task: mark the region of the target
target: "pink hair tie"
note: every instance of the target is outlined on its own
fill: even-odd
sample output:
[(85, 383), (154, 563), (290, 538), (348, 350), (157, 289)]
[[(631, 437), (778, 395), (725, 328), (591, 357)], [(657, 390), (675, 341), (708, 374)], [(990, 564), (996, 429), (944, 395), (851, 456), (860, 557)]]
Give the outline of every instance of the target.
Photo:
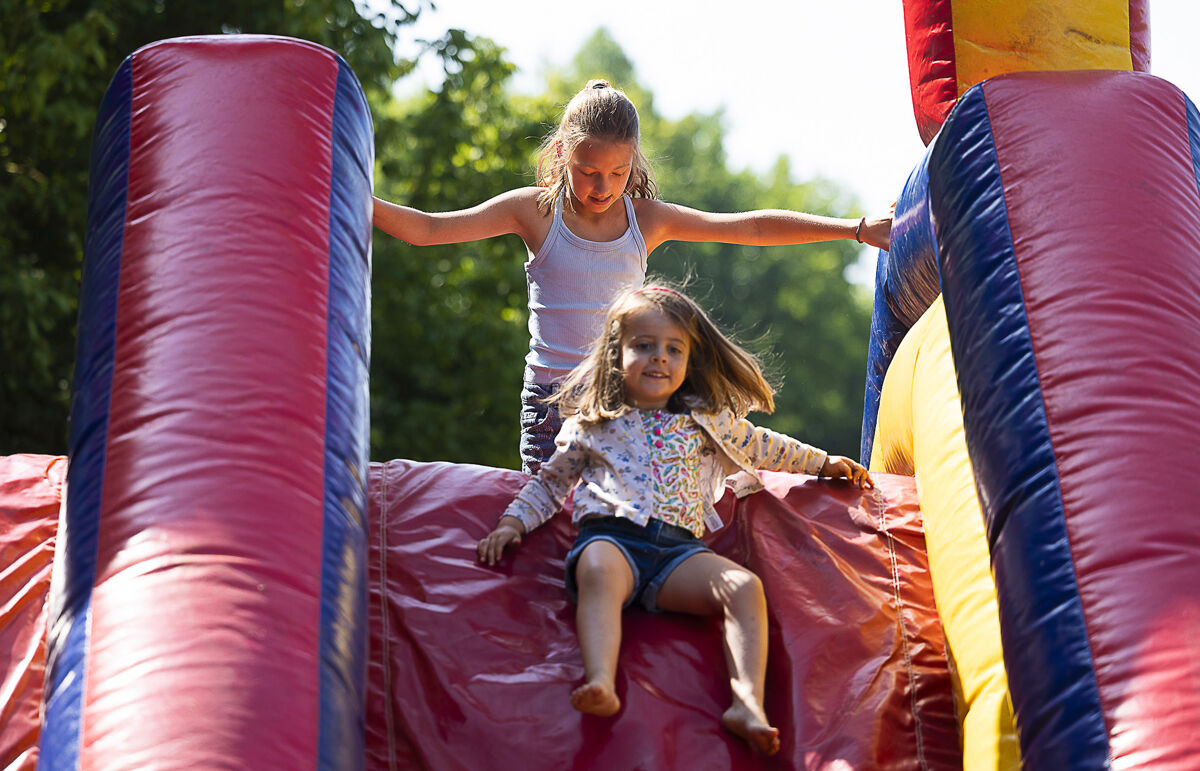
[(682, 295), (674, 290), (664, 287), (647, 287), (636, 290), (635, 294), (643, 294), (650, 291), (655, 291), (664, 292), (682, 298)]

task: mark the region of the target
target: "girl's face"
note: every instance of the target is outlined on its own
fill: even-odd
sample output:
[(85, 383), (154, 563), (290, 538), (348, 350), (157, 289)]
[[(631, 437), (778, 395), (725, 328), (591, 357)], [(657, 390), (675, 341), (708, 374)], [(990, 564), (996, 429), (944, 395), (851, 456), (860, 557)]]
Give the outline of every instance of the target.
[(651, 306), (633, 312), (625, 318), (621, 337), (622, 367), (626, 402), (631, 406), (642, 409), (660, 409), (666, 406), (668, 399), (683, 383), (686, 377), (690, 347), (689, 335), (681, 326), (661, 311)]
[(574, 149), (567, 163), (568, 178), (577, 211), (592, 214), (600, 214), (608, 210), (624, 193), (633, 168), (634, 148), (630, 143), (603, 139), (584, 139)]

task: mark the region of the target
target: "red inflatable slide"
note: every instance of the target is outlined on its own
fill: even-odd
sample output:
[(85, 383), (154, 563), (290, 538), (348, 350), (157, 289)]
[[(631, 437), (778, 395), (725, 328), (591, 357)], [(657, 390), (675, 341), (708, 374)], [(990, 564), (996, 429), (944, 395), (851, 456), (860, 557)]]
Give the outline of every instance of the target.
[(25, 454), (0, 457), (0, 770), (34, 769), (37, 763), (46, 654), (47, 598), (50, 586), (57, 527), (67, 463), (65, 457)]
[[(766, 709), (783, 734), (780, 755), (766, 759), (721, 729), (718, 718), (730, 699), (716, 621), (632, 610), (627, 613), (618, 685), (624, 708), (611, 720), (584, 716), (570, 709), (567, 694), (582, 675), (573, 617), (562, 583), (562, 560), (573, 533), (568, 517), (560, 515), (494, 569), (477, 563), (473, 545), (526, 478), (518, 472), (469, 465), (399, 461), (371, 464), (369, 480), (369, 641), (365, 769), (758, 769), (961, 769), (953, 698), (940, 627), (932, 599), (915, 488), (910, 477), (879, 475), (874, 492), (795, 475), (764, 473), (767, 490), (740, 500), (725, 495), (718, 510), (729, 525), (709, 537), (714, 548), (758, 572), (767, 588), (771, 628)], [(42, 697), (45, 611), (64, 460), (47, 456), (0, 457), (0, 642), (7, 657), (0, 659), (0, 770), (32, 769), (36, 766), (39, 704)]]

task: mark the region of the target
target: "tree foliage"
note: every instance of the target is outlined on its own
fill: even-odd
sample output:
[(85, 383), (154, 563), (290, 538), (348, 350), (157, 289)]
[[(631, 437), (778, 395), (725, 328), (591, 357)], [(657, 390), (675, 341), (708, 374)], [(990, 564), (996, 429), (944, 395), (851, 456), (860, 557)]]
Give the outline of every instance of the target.
[[(711, 211), (786, 208), (847, 216), (855, 204), (830, 183), (795, 184), (783, 158), (766, 179), (728, 170), (721, 114), (691, 115), (673, 122), (657, 114), (652, 94), (639, 85), (631, 61), (603, 29), (586, 43), (569, 67), (549, 77), (546, 97), (517, 99), (503, 89), (512, 70), (486, 41), (474, 40), (473, 59), (460, 63), (461, 71), (450, 73), (441, 89), (398, 106), (406, 137), (379, 150), (382, 172), (377, 188), (383, 197), (432, 211), (466, 207), (531, 181), (531, 155), (570, 97), (591, 77), (605, 77), (631, 95), (642, 116), (643, 146), (654, 163), (664, 199)], [(517, 466), (517, 405), (523, 360), (528, 344), (523, 269), (527, 251), (516, 237), (441, 247), (410, 247), (377, 233), (376, 243), (372, 399), (372, 456), (463, 461)], [(650, 272), (680, 281), (692, 275), (691, 288), (723, 324), (764, 352), (783, 385), (775, 415), (754, 419), (840, 453), (857, 452), (869, 309), (843, 275), (857, 255), (852, 243), (838, 242), (798, 247), (751, 248), (719, 244), (665, 244), (650, 257)], [(455, 45), (465, 49), (471, 39), (460, 38)]]
[(398, 2), (367, 20), (352, 0), (208, 0), (190, 3), (161, 0), (0, 0), (0, 229), (0, 452), (65, 452), (78, 290), (85, 226), (90, 139), (99, 104), (112, 75), (126, 56), (147, 43), (177, 36), (237, 32), (287, 35), (311, 40), (341, 53), (358, 75), (373, 104), (387, 100), (389, 87), (410, 65), (395, 60), (391, 47), (401, 26), (419, 12), (421, 0)]
[[(606, 32), (599, 31), (565, 69), (550, 76), (543, 96), (515, 96), (508, 87), (514, 68), (492, 42), (455, 29), (427, 45), (426, 53), (443, 64), (444, 79), (436, 88), (398, 99), (391, 88), (414, 64), (393, 58), (392, 43), (423, 0), (393, 4), (386, 16), (364, 19), (352, 0), (241, 0), (183, 4), (151, 0), (0, 0), (5, 19), (0, 78), (0, 452), (63, 452), (83, 235), (91, 129), (106, 83), (125, 56), (147, 42), (182, 35), (239, 31), (292, 35), (326, 45), (345, 56), (367, 91), (376, 130), (376, 193), (432, 212), (466, 207), (532, 181), (532, 154), (568, 99), (591, 77), (605, 76), (632, 96), (643, 117), (643, 147), (654, 162), (663, 198), (701, 209), (724, 211), (777, 207), (848, 216), (855, 204), (829, 182), (795, 183), (784, 158), (765, 176), (728, 170), (721, 113), (666, 119), (656, 112), (653, 94), (640, 85), (630, 61)], [(457, 245), (416, 248), (377, 232), (374, 242), (371, 396), (371, 457), (453, 461), (517, 466), (518, 394), (528, 339), (523, 244), (514, 236)], [(864, 299), (843, 277), (856, 252), (849, 243), (840, 242), (799, 247), (750, 248), (716, 244), (665, 244), (650, 259), (650, 272), (678, 279), (693, 275), (691, 290), (730, 331), (766, 351), (784, 382), (775, 416), (755, 419), (837, 452), (851, 453), (857, 447), (868, 313)]]
[[(527, 339), (525, 308), (524, 246), (517, 236), (444, 246), (414, 248), (378, 232), (373, 247), (373, 342), (371, 382), (372, 457), (475, 462), (502, 466), (516, 463), (519, 392)], [(445, 63), (446, 79), (439, 89), (394, 106), (398, 136), (377, 146), (380, 171), (375, 187), (379, 196), (429, 211), (464, 208), (512, 188), (529, 184), (530, 156), (543, 131), (549, 108), (538, 101), (510, 97), (503, 89), (514, 69), (492, 43), (454, 31), (436, 45)]]

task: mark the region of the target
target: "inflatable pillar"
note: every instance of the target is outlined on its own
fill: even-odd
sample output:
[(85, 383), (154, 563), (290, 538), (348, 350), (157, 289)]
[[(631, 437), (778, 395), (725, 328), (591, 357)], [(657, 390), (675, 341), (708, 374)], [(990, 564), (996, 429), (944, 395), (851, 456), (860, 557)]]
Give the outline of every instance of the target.
[(363, 762), (363, 715), (366, 645), (365, 514), (366, 510), (372, 128), (364, 94), (344, 61), (325, 48), (295, 40), (249, 35), (166, 40), (134, 52), (117, 71), (102, 104), (94, 140), (70, 438), (67, 499), (53, 577), (40, 768), (360, 768)]
[[(1131, 329), (1126, 338), (1188, 339), (1196, 313), (1191, 268), (1196, 242), (1161, 235), (1193, 221), (1196, 182), (1180, 183), (1180, 172), (1191, 168), (1186, 99), (1149, 86), (1148, 0), (904, 0), (914, 114), (929, 151), (899, 197), (891, 255), (880, 255), (861, 449), (874, 468), (912, 471), (918, 478), (935, 586), (951, 652), (1000, 645), (955, 632), (957, 609), (992, 607), (997, 615), (1023, 761), (1028, 768), (1094, 768), (1170, 762), (1195, 765), (1194, 746), (1176, 741), (1196, 719), (1192, 701), (1200, 686), (1179, 647), (1172, 648), (1138, 685), (1167, 675), (1181, 679), (1160, 695), (1186, 707), (1163, 724), (1174, 727), (1165, 751), (1145, 729), (1160, 707), (1132, 706), (1128, 667), (1110, 666), (1114, 656), (1134, 657), (1135, 637), (1112, 626), (1120, 614), (1090, 594), (1117, 575), (1148, 577), (1141, 567), (1117, 568), (1091, 540), (1102, 531), (1068, 524), (1094, 520), (1090, 514), (1029, 502), (1064, 470), (1126, 455), (1125, 428), (1106, 434), (1107, 421), (1067, 410), (1052, 428), (1032, 429), (1048, 409), (1095, 394), (1130, 402), (1123, 415), (1166, 409), (1128, 379), (1110, 377), (1106, 368), (1140, 369), (1108, 324)], [(1140, 486), (1084, 471), (1067, 483), (1073, 502), (1103, 500), (1133, 517)], [(1173, 597), (1166, 581), (1196, 582), (1194, 573), (1178, 573), (1172, 560), (1191, 559), (1193, 543), (1187, 535), (1153, 563), (1154, 581), (1128, 583)], [(992, 759), (973, 753), (973, 715), (964, 718), (965, 763), (972, 768), (1008, 766), (1002, 711), (999, 750)], [(1055, 313), (1066, 306), (1081, 316), (1106, 318), (1068, 343)], [(1172, 622), (1165, 633), (1150, 612), (1125, 630), (1158, 630), (1158, 640), (1190, 633)], [(1142, 291), (1117, 287), (1136, 273), (1129, 261), (1144, 252), (1155, 269), (1133, 280)], [(970, 538), (979, 540), (947, 577), (939, 566)], [(1179, 318), (1151, 311), (1154, 292), (1169, 296)], [(1120, 554), (1134, 565), (1156, 551), (1147, 541)], [(1176, 396), (1175, 408), (1196, 413), (1189, 383)], [(963, 694), (1001, 679), (972, 682), (971, 671), (961, 668)], [(1034, 322), (1029, 290), (1046, 293)], [(999, 602), (983, 567), (989, 548)], [(1163, 262), (1170, 281), (1182, 280), (1168, 292), (1157, 276)], [(935, 384), (938, 377), (955, 378), (956, 389)], [(1115, 536), (1116, 514), (1109, 514), (1107, 538)], [(934, 500), (960, 501), (942, 512)], [(973, 473), (977, 497), (963, 487)], [(1019, 500), (1029, 504), (1013, 524)]]
[(1032, 71), (1115, 70), (1150, 71), (1149, 25), (1149, 0), (903, 0), (911, 89), (918, 132), (928, 146), (959, 98), (970, 87), (998, 74)]
[(1194, 589), (1200, 585), (1200, 457), (1193, 451), (1200, 424), (1200, 191), (1200, 123), (1195, 106), (1171, 83), (1136, 72), (1081, 72), (1004, 74), (965, 93), (939, 134), (929, 161), (930, 197), (940, 254), (943, 295), (961, 397), (967, 443), (986, 526), (998, 593), (1004, 654), (1027, 769), (1200, 768), (1200, 605)]

